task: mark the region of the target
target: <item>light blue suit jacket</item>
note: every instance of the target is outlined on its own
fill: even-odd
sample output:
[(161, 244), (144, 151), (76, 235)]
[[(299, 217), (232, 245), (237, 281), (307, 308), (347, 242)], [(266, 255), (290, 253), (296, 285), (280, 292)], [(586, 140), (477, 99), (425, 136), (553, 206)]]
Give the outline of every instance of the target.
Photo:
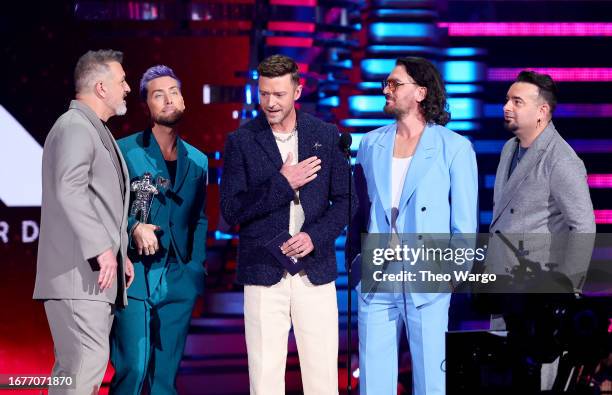
[[(405, 180), (398, 209), (399, 211), (396, 225), (398, 233), (476, 233), (478, 225), (478, 179), (476, 157), (470, 140), (442, 126), (431, 123), (426, 126), (414, 153)], [(391, 175), (393, 151), (397, 124), (393, 123), (370, 132), (363, 137), (357, 156), (357, 172), (362, 170), (366, 185), (368, 199), (370, 203), (368, 227), (368, 233), (391, 233), (392, 195)], [(417, 306), (424, 304), (433, 299), (437, 294), (412, 293), (413, 300)], [(358, 184), (361, 177), (356, 177)]]

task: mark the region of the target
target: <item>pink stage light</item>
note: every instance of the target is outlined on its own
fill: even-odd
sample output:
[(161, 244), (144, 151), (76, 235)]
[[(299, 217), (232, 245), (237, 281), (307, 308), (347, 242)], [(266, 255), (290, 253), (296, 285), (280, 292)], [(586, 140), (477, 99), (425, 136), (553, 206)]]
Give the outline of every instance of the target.
[(612, 174), (588, 174), (588, 184), (590, 188), (595, 188), (599, 189), (612, 188)]
[(612, 81), (612, 68), (556, 68), (552, 67), (546, 68), (534, 68), (527, 67), (523, 68), (489, 68), (487, 78), (490, 81), (513, 81), (521, 70), (532, 70), (540, 73), (549, 74), (555, 81), (574, 82), (608, 82)]
[(266, 43), (268, 46), (289, 47), (295, 47), (308, 48), (312, 47), (313, 43), (313, 38), (293, 37), (266, 37)]
[(295, 6), (300, 6), (313, 7), (317, 6), (317, 0), (270, 0), (270, 5), (274, 5)]
[(598, 224), (612, 224), (612, 210), (594, 210), (595, 216), (595, 222)]
[(612, 36), (612, 23), (599, 22), (593, 23), (569, 22), (543, 23), (521, 22), (440, 22), (437, 27), (444, 28), (448, 28), (448, 32), (449, 36), (463, 36), (470, 37), (474, 36), (505, 37), (515, 36), (520, 37), (532, 37), (536, 36), (545, 37), (608, 37)]
[(315, 23), (300, 22), (278, 21), (269, 21), (268, 24), (268, 30), (274, 31), (295, 32), (302, 32), (313, 33), (315, 30)]

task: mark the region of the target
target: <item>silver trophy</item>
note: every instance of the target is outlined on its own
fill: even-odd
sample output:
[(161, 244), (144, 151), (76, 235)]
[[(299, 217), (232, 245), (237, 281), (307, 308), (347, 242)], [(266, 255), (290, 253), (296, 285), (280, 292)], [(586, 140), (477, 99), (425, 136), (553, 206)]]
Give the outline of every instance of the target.
[(168, 188), (170, 181), (160, 176), (157, 177), (155, 184), (152, 183), (152, 174), (146, 171), (143, 176), (131, 183), (131, 191), (136, 193), (135, 197), (130, 210), (130, 215), (136, 217), (136, 219), (142, 223), (147, 223), (153, 196)]

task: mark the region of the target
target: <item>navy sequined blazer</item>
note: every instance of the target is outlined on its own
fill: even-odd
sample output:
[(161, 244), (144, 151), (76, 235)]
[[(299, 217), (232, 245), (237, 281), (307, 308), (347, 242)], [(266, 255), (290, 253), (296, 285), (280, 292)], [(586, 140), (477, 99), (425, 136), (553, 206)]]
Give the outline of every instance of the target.
[[(288, 230), (290, 205), (295, 193), (286, 179), (280, 172), (283, 163), (275, 140), (265, 116), (261, 113), (258, 117), (250, 121), (228, 136), (225, 148), (223, 171), (220, 190), (221, 214), (230, 225), (240, 225), (239, 236), (237, 279), (239, 283), (249, 285), (272, 285), (278, 283), (284, 274), (284, 268), (263, 246), (284, 230)], [(310, 281), (317, 286), (336, 280), (337, 274), (335, 240), (347, 224), (349, 199), (348, 186), (350, 168), (339, 146), (338, 128), (298, 110), (298, 150), (299, 162), (314, 155), (322, 160), (321, 169), (315, 179), (300, 189), (300, 200), (306, 218), (301, 230), (310, 236), (314, 245), (314, 250), (302, 259), (305, 265), (305, 271)], [(355, 213), (356, 198), (351, 200)]]

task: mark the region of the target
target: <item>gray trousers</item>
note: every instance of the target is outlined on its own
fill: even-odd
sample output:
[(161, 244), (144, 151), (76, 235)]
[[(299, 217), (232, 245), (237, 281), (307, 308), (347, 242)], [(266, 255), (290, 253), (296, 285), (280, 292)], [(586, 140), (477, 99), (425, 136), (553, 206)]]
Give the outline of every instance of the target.
[(69, 388), (65, 387), (49, 388), (49, 395), (89, 395), (98, 393), (109, 359), (109, 336), (113, 320), (114, 306), (107, 302), (86, 300), (61, 299), (63, 300), (45, 300), (44, 305), (54, 344), (55, 363), (53, 367), (52, 376), (73, 376), (74, 384)]

